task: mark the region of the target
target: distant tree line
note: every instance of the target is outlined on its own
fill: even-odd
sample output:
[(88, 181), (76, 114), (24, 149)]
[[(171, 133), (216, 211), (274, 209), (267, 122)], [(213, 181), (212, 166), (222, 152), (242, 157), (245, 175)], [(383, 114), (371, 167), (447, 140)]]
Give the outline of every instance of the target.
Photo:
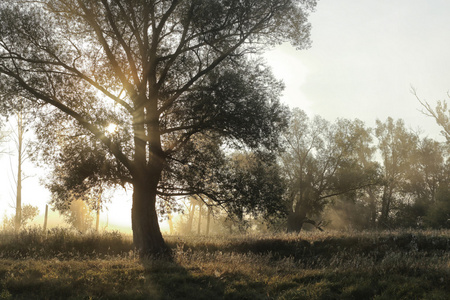
[[(186, 152), (194, 156), (193, 162), (180, 170), (179, 181), (191, 188), (193, 195), (180, 202), (174, 202), (162, 197), (159, 202), (160, 219), (169, 218), (171, 233), (198, 234), (243, 232), (250, 229), (298, 232), (303, 229), (349, 228), (356, 229), (388, 229), (404, 227), (425, 228), (450, 228), (450, 150), (449, 143), (439, 142), (408, 129), (403, 120), (388, 118), (384, 121), (377, 120), (375, 128), (369, 128), (360, 120), (339, 119), (332, 123), (319, 116), (310, 117), (299, 108), (285, 112), (285, 119), (279, 147), (272, 151), (261, 149), (254, 150), (245, 148), (231, 151), (215, 140), (196, 139)], [(104, 195), (102, 181), (94, 181), (80, 185), (73, 185), (85, 171), (104, 163), (93, 158), (75, 172), (68, 172), (72, 165), (62, 164), (55, 159), (54, 171), (46, 184), (55, 196), (52, 201), (54, 206), (76, 230), (84, 232), (93, 227), (92, 210), (97, 212), (96, 230), (98, 231), (98, 214), (112, 197)], [(22, 226), (38, 213), (25, 207)], [(184, 215), (173, 228), (172, 214), (183, 211)], [(3, 228), (12, 227), (13, 219), (5, 218)], [(77, 145), (61, 139), (62, 147), (71, 147)], [(198, 171), (201, 164), (207, 173)]]
[(326, 216), (322, 215), (326, 209), (339, 217), (345, 226), (360, 229), (410, 227), (450, 228), (450, 195), (449, 191), (450, 175), (449, 144), (439, 142), (427, 137), (421, 138), (418, 133), (408, 129), (403, 121), (389, 118), (385, 121), (377, 120), (375, 129), (366, 127), (363, 122), (340, 119), (331, 124), (318, 116), (310, 120), (302, 110), (294, 110), (288, 131), (285, 137), (286, 151), (280, 155), (280, 166), (287, 188), (284, 195), (287, 205), (287, 230), (299, 231), (307, 220), (314, 224)]
[[(351, 229), (389, 229), (405, 227), (420, 228), (450, 228), (450, 172), (449, 143), (439, 142), (408, 129), (403, 120), (395, 120), (389, 117), (384, 121), (377, 120), (375, 128), (369, 128), (360, 120), (337, 119), (333, 124), (319, 116), (311, 118), (302, 110), (295, 109), (290, 113), (288, 125), (282, 136), (282, 146), (277, 152), (265, 153), (241, 150), (227, 155), (224, 166), (227, 171), (219, 184), (214, 184), (215, 192), (223, 197), (229, 196), (233, 201), (227, 201), (221, 206), (228, 214), (222, 215), (216, 206), (213, 210), (205, 195), (189, 199), (185, 208), (186, 216), (182, 221), (180, 233), (200, 233), (202, 206), (208, 207), (208, 214), (203, 209), (203, 215), (211, 219), (211, 212), (216, 220), (221, 220), (221, 228), (215, 228), (215, 232), (233, 232), (232, 227), (241, 231), (253, 227), (257, 229), (297, 232), (305, 228), (323, 230), (327, 228)], [(193, 226), (194, 215), (197, 221), (199, 227)], [(206, 235), (210, 230), (209, 225), (204, 228)], [(193, 181), (202, 182), (199, 177)]]

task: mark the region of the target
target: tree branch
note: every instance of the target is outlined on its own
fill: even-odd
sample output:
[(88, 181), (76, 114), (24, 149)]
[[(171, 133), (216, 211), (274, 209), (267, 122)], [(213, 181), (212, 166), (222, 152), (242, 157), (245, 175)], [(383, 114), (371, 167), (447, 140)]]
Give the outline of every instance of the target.
[(90, 132), (106, 146), (111, 152), (130, 172), (134, 171), (133, 166), (130, 161), (121, 151), (118, 146), (105, 136), (103, 132), (94, 125), (90, 123), (85, 119), (78, 113), (62, 103), (58, 100), (51, 96), (49, 96), (35, 89), (30, 86), (17, 74), (4, 70), (0, 70), (2, 73), (15, 79), (20, 86), (27, 91), (36, 98), (41, 100), (48, 104), (52, 105), (66, 114), (78, 121), (81, 126), (86, 129)]
[(78, 4), (82, 9), (85, 14), (84, 17), (86, 21), (90, 24), (96, 34), (97, 38), (105, 52), (107, 57), (111, 64), (114, 70), (131, 99), (133, 99), (136, 93), (137, 93), (132, 86), (126, 77), (118, 63), (117, 60), (104, 36), (103, 37), (103, 32), (99, 24), (96, 22), (95, 17), (91, 11), (87, 8), (81, 0), (77, 0)]
[(102, 3), (107, 13), (107, 18), (110, 25), (120, 45), (121, 45), (125, 52), (127, 56), (128, 62), (129, 67), (130, 65), (132, 75), (135, 83), (135, 86), (139, 86), (140, 82), (138, 73), (131, 49), (124, 40), (122, 35), (119, 31), (117, 27), (111, 12), (110, 7), (107, 0), (101, 0)]

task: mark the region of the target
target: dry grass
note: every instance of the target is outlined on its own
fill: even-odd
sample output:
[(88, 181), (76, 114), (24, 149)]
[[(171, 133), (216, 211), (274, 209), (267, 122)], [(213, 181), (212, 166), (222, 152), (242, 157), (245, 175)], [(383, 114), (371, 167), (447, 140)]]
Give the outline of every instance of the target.
[(132, 248), (131, 241), (115, 233), (110, 233), (99, 236), (82, 236), (64, 231), (57, 231), (45, 236), (33, 230), (17, 236), (0, 235), (0, 298), (9, 299), (447, 299), (450, 294), (450, 231), (427, 231), (303, 233), (299, 236), (293, 235), (215, 237), (165, 237), (174, 251), (174, 262), (154, 260), (140, 261)]

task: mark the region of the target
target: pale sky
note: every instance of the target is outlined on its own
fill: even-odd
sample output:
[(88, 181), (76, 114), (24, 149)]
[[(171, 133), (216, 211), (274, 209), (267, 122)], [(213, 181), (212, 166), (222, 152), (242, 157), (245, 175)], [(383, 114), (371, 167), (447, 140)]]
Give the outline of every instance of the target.
[(357, 117), (373, 127), (377, 118), (383, 121), (389, 116), (404, 119), (407, 125), (415, 130), (420, 127), (426, 135), (444, 141), (439, 134), (440, 130), (433, 120), (419, 113), (421, 107), (410, 91), (411, 86), (415, 87), (421, 97), (434, 104), (438, 99), (446, 99), (450, 84), (450, 1), (438, 0), (381, 0), (377, 1), (361, 0), (320, 0), (314, 13), (310, 17), (312, 28), (312, 48), (305, 50), (297, 51), (288, 45), (278, 47), (266, 56), (277, 77), (284, 79), (286, 88), (283, 100), (293, 106), (302, 108), (310, 115), (318, 114), (331, 121), (339, 117), (353, 119)]
[[(276, 76), (285, 82), (286, 88), (282, 100), (292, 107), (300, 107), (310, 115), (319, 115), (331, 121), (337, 118), (361, 119), (369, 126), (374, 126), (376, 119), (385, 120), (390, 116), (395, 119), (402, 118), (411, 129), (416, 130), (420, 128), (425, 136), (444, 141), (439, 128), (432, 119), (420, 113), (421, 106), (410, 92), (410, 87), (414, 86), (421, 97), (433, 104), (440, 99), (445, 99), (450, 86), (450, 1), (442, 0), (357, 0), (320, 0), (315, 12), (309, 17), (312, 27), (312, 48), (305, 50), (297, 51), (288, 45), (282, 45), (266, 54), (266, 58)], [(39, 180), (44, 174), (29, 167), (24, 172), (34, 176), (24, 181), (23, 194), (23, 203), (37, 205), (43, 215), (50, 194), (40, 186)], [(122, 195), (118, 201), (124, 205), (111, 205), (109, 215), (109, 225), (116, 224), (130, 228), (131, 192)], [(14, 212), (8, 205), (13, 202), (7, 177), (11, 176), (8, 156), (4, 155), (0, 159), (1, 180), (4, 184), (0, 192), (0, 220), (5, 211), (9, 214)]]

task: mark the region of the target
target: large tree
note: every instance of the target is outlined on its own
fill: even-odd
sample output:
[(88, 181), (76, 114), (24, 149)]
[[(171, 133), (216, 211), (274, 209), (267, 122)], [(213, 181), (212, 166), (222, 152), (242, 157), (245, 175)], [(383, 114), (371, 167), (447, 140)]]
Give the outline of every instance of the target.
[(402, 193), (402, 187), (405, 183), (413, 167), (412, 162), (414, 151), (416, 151), (419, 140), (417, 134), (409, 131), (406, 127), (404, 122), (401, 118), (395, 122), (390, 116), (384, 123), (377, 119), (375, 133), (378, 140), (378, 147), (382, 155), (383, 169), (383, 177), (384, 177), (381, 208), (381, 212), (379, 222), (384, 226), (389, 226), (390, 215), (393, 208), (403, 197)]
[[(268, 45), (289, 42), (298, 48), (309, 47), (310, 26), (306, 17), (316, 4), (314, 0), (160, 0), (47, 0), (35, 1), (5, 0), (0, 3), (0, 90), (2, 94), (2, 109), (13, 107), (18, 97), (23, 97), (41, 109), (40, 121), (42, 125), (39, 134), (43, 145), (55, 145), (61, 137), (87, 146), (79, 151), (79, 161), (84, 167), (85, 177), (101, 174), (98, 179), (112, 178), (133, 187), (132, 226), (135, 246), (145, 255), (166, 252), (167, 248), (160, 232), (155, 204), (158, 192), (167, 196), (190, 192), (184, 186), (172, 183), (170, 174), (184, 149), (199, 136), (205, 138), (221, 136), (223, 141), (234, 140), (251, 148), (275, 146), (278, 135), (276, 123), (281, 121), (283, 112), (277, 97), (281, 87), (262, 64), (252, 61)], [(107, 132), (112, 122), (117, 126), (114, 136)], [(45, 154), (52, 154), (55, 148), (44, 147)], [(97, 163), (103, 160), (108, 168)], [(171, 183), (167, 189), (163, 184), (167, 182)], [(89, 162), (95, 162), (92, 169)]]
[(343, 119), (331, 124), (322, 118), (317, 116), (311, 120), (303, 111), (296, 109), (293, 113), (288, 131), (285, 135), (286, 151), (283, 155), (281, 160), (287, 183), (287, 208), (288, 212), (287, 227), (288, 231), (300, 231), (304, 223), (314, 223), (311, 217), (321, 213), (329, 200), (336, 196), (345, 194), (354, 193), (375, 184), (377, 177), (377, 165), (370, 161), (373, 150), (370, 145), (371, 139), (370, 134), (360, 120), (351, 121)]
[(399, 204), (400, 208), (396, 213), (396, 226), (416, 226), (421, 224), (421, 220), (431, 208), (435, 206), (438, 200), (441, 191), (445, 190), (449, 186), (448, 169), (448, 154), (446, 154), (445, 143), (440, 143), (429, 138), (424, 138), (418, 141), (416, 147), (408, 157), (408, 164), (410, 167), (404, 178), (403, 182), (400, 187), (401, 194), (403, 199)]

